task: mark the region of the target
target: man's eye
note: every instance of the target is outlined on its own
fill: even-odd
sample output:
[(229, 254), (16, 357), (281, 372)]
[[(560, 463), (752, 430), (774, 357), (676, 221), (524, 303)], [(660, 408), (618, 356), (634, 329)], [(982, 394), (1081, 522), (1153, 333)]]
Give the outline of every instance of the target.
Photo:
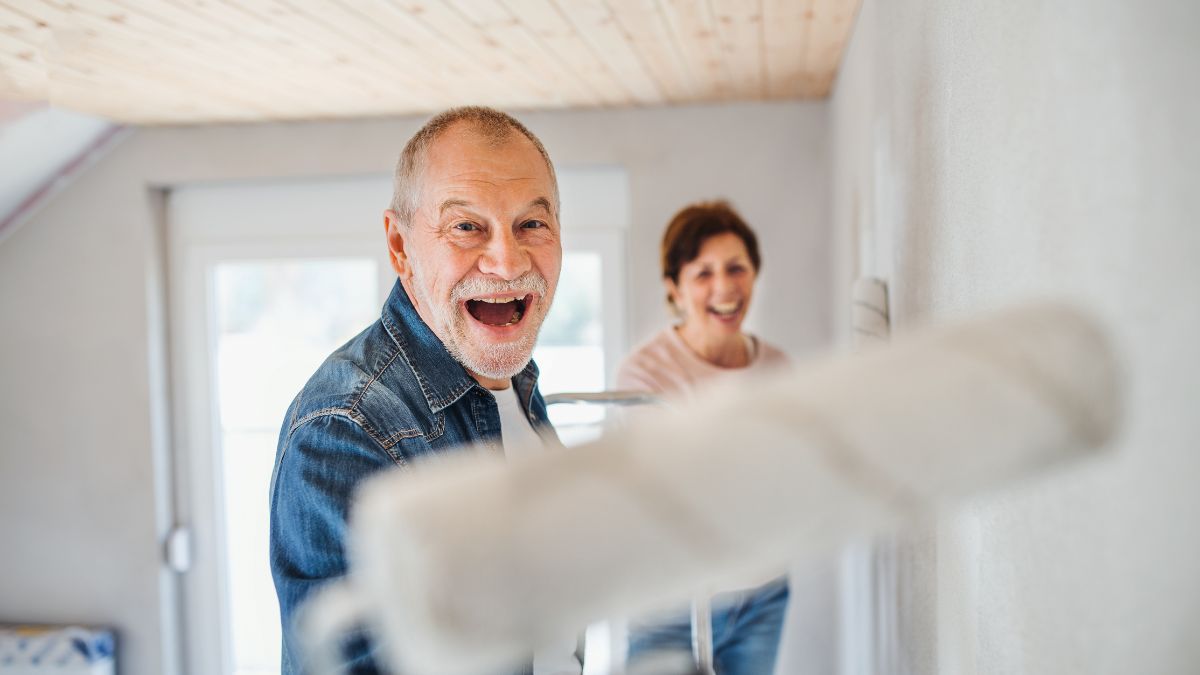
[(454, 224), (454, 229), (461, 231), (467, 232), (478, 231), (478, 226), (473, 223), (464, 221)]
[(708, 278), (712, 274), (710, 270), (704, 270), (697, 273), (697, 278)]
[(536, 229), (546, 227), (546, 225), (544, 222), (536, 220), (529, 220), (522, 223), (521, 227), (527, 229)]

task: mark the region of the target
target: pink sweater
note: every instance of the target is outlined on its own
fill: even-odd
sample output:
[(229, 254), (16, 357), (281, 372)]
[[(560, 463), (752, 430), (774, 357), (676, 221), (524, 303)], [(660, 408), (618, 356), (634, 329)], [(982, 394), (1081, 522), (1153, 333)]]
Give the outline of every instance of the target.
[[(672, 398), (685, 399), (704, 386), (767, 374), (790, 365), (790, 359), (780, 350), (755, 337), (750, 337), (752, 345), (750, 364), (742, 368), (725, 368), (713, 365), (693, 352), (672, 327), (667, 327), (626, 357), (618, 369), (616, 386), (619, 390), (652, 392)], [(780, 571), (771, 571), (760, 575), (731, 580), (719, 590), (724, 592), (750, 590), (779, 577)]]
[(616, 387), (621, 390), (644, 391), (662, 394), (688, 396), (703, 384), (713, 384), (772, 372), (789, 365), (789, 359), (782, 351), (755, 337), (751, 337), (752, 351), (750, 364), (742, 368), (725, 368), (711, 364), (693, 352), (673, 328), (667, 327), (626, 357), (618, 369)]

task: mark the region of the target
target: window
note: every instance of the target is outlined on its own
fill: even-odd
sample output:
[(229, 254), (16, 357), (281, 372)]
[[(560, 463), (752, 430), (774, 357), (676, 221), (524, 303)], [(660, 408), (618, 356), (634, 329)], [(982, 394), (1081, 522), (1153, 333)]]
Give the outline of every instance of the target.
[[(279, 672), (280, 631), (278, 610), (268, 563), (268, 487), (280, 425), (292, 398), (328, 353), (373, 322), (394, 281), (381, 234), (381, 212), (391, 195), (389, 176), (350, 179), (182, 186), (168, 195), (168, 235), (175, 381), (179, 519), (192, 533), (194, 560), (184, 579), (184, 613), (189, 672), (223, 675), (272, 675)], [(564, 261), (556, 298), (535, 352), (545, 393), (603, 390), (625, 346), (622, 250), (628, 198), (624, 172), (615, 168), (559, 169), (559, 181), (564, 200)], [(567, 443), (588, 439), (602, 412), (557, 405), (551, 414)]]
[(224, 517), (226, 595), (234, 675), (268, 675), (279, 672), (280, 623), (268, 559), (268, 511), (264, 488), (272, 473), (275, 446), (284, 411), (305, 380), (330, 352), (373, 321), (378, 312), (376, 287), (377, 265), (372, 259), (243, 261), (219, 263), (214, 270), (214, 313), (217, 319), (215, 379), (219, 412), (218, 460)]

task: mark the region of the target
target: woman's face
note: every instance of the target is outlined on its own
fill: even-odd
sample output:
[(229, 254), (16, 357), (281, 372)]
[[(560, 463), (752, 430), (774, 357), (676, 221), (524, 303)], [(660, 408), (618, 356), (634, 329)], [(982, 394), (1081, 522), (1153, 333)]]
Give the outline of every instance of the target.
[(685, 326), (716, 336), (737, 333), (749, 307), (756, 273), (744, 243), (736, 234), (727, 232), (710, 237), (703, 242), (697, 257), (680, 268), (678, 284), (666, 278), (667, 291), (682, 314)]

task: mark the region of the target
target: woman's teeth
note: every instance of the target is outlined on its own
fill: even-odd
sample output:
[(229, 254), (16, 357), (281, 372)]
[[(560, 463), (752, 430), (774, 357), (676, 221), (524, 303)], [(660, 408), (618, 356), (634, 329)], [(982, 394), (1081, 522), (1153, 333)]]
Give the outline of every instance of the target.
[(728, 315), (735, 314), (740, 307), (740, 302), (733, 302), (729, 303), (724, 303), (711, 305), (710, 310), (717, 314), (729, 316)]

